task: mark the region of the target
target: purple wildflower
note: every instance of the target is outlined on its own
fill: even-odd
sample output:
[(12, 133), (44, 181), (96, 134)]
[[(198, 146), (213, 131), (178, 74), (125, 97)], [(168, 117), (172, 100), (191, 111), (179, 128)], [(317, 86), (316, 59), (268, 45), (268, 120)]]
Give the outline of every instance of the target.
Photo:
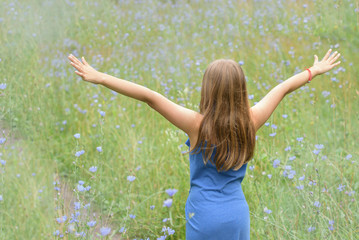
[(85, 153), (85, 151), (83, 150), (79, 150), (81, 151), (76, 152), (75, 156), (78, 157)]
[(102, 227), (100, 230), (101, 235), (104, 236), (108, 235), (111, 231), (111, 228), (107, 227)]
[(132, 182), (137, 178), (134, 176), (128, 176), (127, 179), (128, 181)]
[(173, 200), (172, 199), (168, 199), (164, 201), (163, 207), (167, 207), (167, 208), (171, 207)]
[(91, 227), (95, 226), (96, 222), (97, 221), (89, 221), (91, 222), (87, 222), (87, 224), (90, 228)]
[(280, 160), (276, 159), (273, 161), (273, 167), (276, 168), (279, 166), (280, 162)]
[(89, 171), (94, 172), (98, 171), (97, 170), (97, 167), (93, 166), (91, 167), (90, 167)]
[(179, 190), (175, 189), (169, 189), (165, 190), (166, 192), (169, 196), (170, 197), (171, 197)]

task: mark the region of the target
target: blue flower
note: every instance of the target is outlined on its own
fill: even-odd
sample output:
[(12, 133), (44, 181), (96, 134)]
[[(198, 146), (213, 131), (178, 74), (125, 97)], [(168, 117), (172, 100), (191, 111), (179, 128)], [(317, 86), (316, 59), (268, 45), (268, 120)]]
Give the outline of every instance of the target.
[(165, 234), (166, 230), (169, 235), (173, 235), (175, 232), (175, 230), (174, 230), (169, 227), (164, 227), (162, 228), (162, 232), (164, 232)]
[(165, 240), (166, 238), (166, 234), (165, 236), (161, 236), (158, 238), (156, 239), (159, 240)]
[(316, 144), (315, 147), (320, 150), (321, 149), (325, 148), (324, 147), (324, 145), (322, 144)]
[(6, 88), (6, 83), (1, 83), (0, 85), (0, 89), (2, 89), (2, 90)]
[(135, 219), (136, 217), (136, 215), (130, 214), (129, 213), (130, 218)]
[(132, 182), (137, 178), (134, 176), (127, 176), (127, 180), (131, 182)]
[(77, 210), (81, 208), (81, 203), (79, 202), (74, 202), (74, 209)]
[(105, 112), (104, 111), (100, 111), (100, 115), (104, 117), (105, 116)]
[(242, 66), (243, 64), (244, 66), (244, 61), (241, 60), (237, 63)]
[(89, 227), (93, 227), (96, 223), (96, 221), (89, 221), (91, 222), (87, 222), (87, 224)]
[(305, 175), (304, 175), (298, 179), (301, 181), (303, 181), (305, 179)]
[(4, 165), (6, 164), (6, 161), (1, 159), (0, 162), (3, 166)]
[(330, 92), (328, 91), (323, 91), (322, 94), (325, 98), (326, 97), (330, 95)]
[(164, 207), (169, 207), (167, 208), (171, 207), (173, 199), (172, 201), (172, 199), (168, 199), (164, 201), (163, 206)]
[(351, 153), (350, 155), (349, 153), (346, 157), (347, 160), (351, 159), (352, 157)]
[(276, 134), (276, 132), (269, 134), (269, 136), (274, 137)]
[(290, 159), (288, 160), (292, 161), (297, 158), (295, 157), (297, 156), (292, 156), (288, 158)]
[(314, 187), (317, 183), (314, 181), (309, 181), (308, 185), (309, 184), (310, 185), (314, 185)]
[(347, 192), (345, 193), (349, 195), (347, 196), (352, 196), (355, 192), (356, 191), (349, 191), (351, 192)]
[(276, 168), (279, 166), (280, 162), (280, 160), (276, 159), (273, 161), (273, 167)]
[(81, 192), (85, 191), (85, 188), (81, 185), (77, 185), (77, 189)]
[(283, 118), (287, 118), (289, 116), (287, 114), (283, 114), (282, 116)]
[(315, 148), (312, 152), (317, 155), (320, 153), (320, 150), (316, 149)]
[(249, 169), (252, 171), (254, 170), (255, 166), (253, 165), (248, 167), (250, 168)]
[(109, 227), (102, 227), (100, 230), (101, 235), (104, 236), (108, 235), (111, 231), (111, 228)]
[(303, 141), (303, 137), (298, 137), (297, 140), (299, 142)]
[(345, 185), (339, 184), (339, 187), (337, 188), (339, 191), (343, 191), (343, 190), (345, 187)]
[(167, 194), (171, 197), (179, 190), (176, 189), (169, 189), (165, 190)]
[(0, 138), (0, 144), (3, 144), (6, 140), (6, 138)]
[(95, 172), (97, 171), (97, 167), (95, 166), (91, 166), (93, 167), (90, 167), (89, 171), (94, 172)]
[(76, 133), (75, 135), (74, 133), (74, 137), (78, 139), (80, 138), (80, 133)]
[(277, 126), (274, 124), (273, 124), (270, 126), (274, 129), (277, 129)]
[(285, 151), (287, 151), (291, 150), (291, 146), (289, 146), (285, 148)]
[(118, 231), (121, 233), (127, 230), (123, 227), (120, 227), (122, 228)]
[(315, 230), (315, 227), (309, 227), (308, 230), (308, 232), (311, 232)]
[(98, 152), (102, 152), (102, 147), (100, 146), (96, 148)]
[(272, 213), (272, 211), (266, 207), (264, 208), (264, 212), (268, 214)]
[(66, 221), (67, 220), (67, 216), (65, 215), (59, 218), (56, 218), (56, 219), (58, 223), (62, 223)]
[(296, 188), (300, 190), (304, 189), (304, 185), (299, 185), (301, 186), (296, 186)]
[(75, 156), (78, 157), (85, 153), (85, 151), (83, 150), (79, 150), (81, 151), (76, 152)]
[(319, 208), (321, 205), (319, 201), (315, 201), (314, 204), (314, 206)]
[(150, 208), (152, 211), (155, 207), (155, 205), (151, 205)]
[(78, 183), (81, 185), (85, 184), (83, 183), (85, 182), (81, 180), (80, 179)]

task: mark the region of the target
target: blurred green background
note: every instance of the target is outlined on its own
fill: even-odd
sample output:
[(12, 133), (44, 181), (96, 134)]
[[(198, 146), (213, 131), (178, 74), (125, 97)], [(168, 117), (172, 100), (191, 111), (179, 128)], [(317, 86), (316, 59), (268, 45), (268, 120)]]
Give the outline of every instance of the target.
[[(144, 103), (120, 95), (102, 86), (85, 82), (75, 74), (67, 56), (71, 53), (77, 57), (84, 56), (91, 65), (98, 70), (151, 88), (179, 104), (198, 111), (202, 76), (208, 64), (219, 57), (233, 59), (241, 64), (246, 76), (251, 106), (257, 102), (277, 84), (313, 65), (315, 53), (321, 59), (329, 48), (341, 53), (341, 64), (330, 72), (317, 77), (310, 83), (286, 96), (266, 124), (258, 131), (255, 157), (249, 164), (242, 186), (250, 209), (252, 239), (354, 239), (358, 234), (359, 215), (357, 197), (358, 187), (358, 123), (359, 1), (350, 0), (324, 1), (217, 1), (164, 1), (69, 1), (3, 0), (0, 4), (0, 102), (1, 124), (0, 149), (0, 239), (158, 239), (185, 239), (185, 204), (189, 189), (189, 163), (186, 144), (187, 136)], [(166, 193), (166, 189), (178, 189), (177, 193), (171, 197)], [(164, 207), (164, 201), (173, 198), (171, 207)], [(165, 233), (164, 226), (175, 230), (174, 234)], [(136, 176), (135, 180), (129, 181), (127, 176)], [(88, 223), (96, 218), (95, 227)], [(90, 171), (91, 166), (98, 167), (95, 172)], [(67, 204), (70, 195), (74, 200)]]

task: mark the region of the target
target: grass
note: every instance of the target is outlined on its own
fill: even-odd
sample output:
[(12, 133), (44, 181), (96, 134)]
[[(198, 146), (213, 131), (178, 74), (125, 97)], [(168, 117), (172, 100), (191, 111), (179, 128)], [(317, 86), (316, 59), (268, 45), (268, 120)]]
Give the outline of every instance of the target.
[[(275, 1), (121, 1), (14, 1), (4, 0), (0, 5), (0, 83), (6, 83), (6, 88), (0, 90), (1, 102), (0, 109), (2, 121), (12, 134), (4, 136), (8, 142), (16, 133), (20, 139), (2, 146), (0, 158), (7, 163), (1, 165), (0, 200), (0, 239), (58, 239), (62, 233), (65, 239), (77, 238), (75, 233), (86, 232), (84, 239), (99, 237), (110, 239), (112, 233), (125, 229), (121, 234), (124, 239), (157, 239), (164, 234), (161, 230), (165, 226), (176, 231), (168, 239), (185, 239), (185, 204), (189, 189), (189, 160), (182, 152), (188, 150), (184, 143), (188, 137), (143, 103), (129, 99), (101, 86), (85, 83), (75, 73), (67, 58), (70, 53), (78, 57), (85, 56), (88, 62), (100, 71), (144, 85), (191, 109), (198, 110), (202, 75), (207, 65), (217, 58), (227, 58), (242, 61), (252, 105), (259, 101), (273, 86), (312, 65), (316, 53), (320, 59), (329, 47), (340, 51), (342, 64), (328, 73), (317, 77), (309, 84), (288, 95), (258, 133), (255, 157), (249, 164), (242, 186), (250, 209), (251, 221), (251, 239), (354, 239), (358, 232), (358, 151), (356, 140), (358, 133), (358, 68), (358, 3), (354, 1), (279, 2)], [(62, 185), (53, 181), (56, 174), (73, 185), (81, 205), (80, 215), (88, 202), (103, 214), (112, 216), (111, 234), (106, 236), (92, 233), (93, 229), (87, 225), (87, 221), (70, 223), (71, 216), (61, 225), (56, 219), (64, 212), (55, 187)], [(163, 202), (169, 198), (165, 190), (171, 188), (177, 189), (171, 208), (163, 207)], [(287, 165), (296, 172), (291, 179), (283, 175)], [(77, 191), (79, 180), (92, 189), (82, 192)], [(324, 144), (318, 154), (313, 153), (317, 144)], [(281, 161), (276, 169), (272, 162), (277, 158)], [(69, 226), (75, 226), (73, 233), (65, 233)], [(99, 167), (95, 173), (88, 170), (92, 166)], [(136, 176), (133, 182), (127, 181), (127, 176)], [(76, 157), (75, 152), (85, 150), (83, 155)], [(108, 222), (96, 222), (102, 226), (107, 227)], [(74, 138), (75, 133), (82, 135), (79, 139)], [(264, 208), (271, 209), (271, 213), (265, 213)], [(101, 145), (103, 152), (96, 150)], [(332, 231), (330, 221), (334, 221)], [(275, 132), (274, 138), (268, 135)]]

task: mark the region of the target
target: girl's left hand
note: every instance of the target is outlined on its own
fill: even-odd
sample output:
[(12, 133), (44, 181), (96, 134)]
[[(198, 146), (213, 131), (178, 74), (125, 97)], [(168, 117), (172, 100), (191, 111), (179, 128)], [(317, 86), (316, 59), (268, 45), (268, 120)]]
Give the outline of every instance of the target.
[(84, 80), (92, 83), (97, 84), (101, 83), (101, 78), (100, 74), (102, 74), (96, 70), (87, 63), (84, 57), (82, 57), (82, 59), (83, 63), (74, 56), (71, 53), (68, 57), (71, 61), (70, 63), (73, 67), (77, 69), (79, 71), (75, 71), (76, 74), (80, 76)]

